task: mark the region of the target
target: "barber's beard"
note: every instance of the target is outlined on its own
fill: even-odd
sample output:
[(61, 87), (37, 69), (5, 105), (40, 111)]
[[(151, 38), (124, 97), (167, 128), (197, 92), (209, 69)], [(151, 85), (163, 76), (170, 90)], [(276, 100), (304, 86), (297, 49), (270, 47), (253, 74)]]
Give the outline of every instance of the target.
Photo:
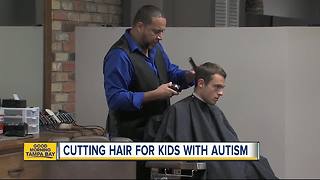
[(146, 49), (151, 49), (157, 44), (155, 42), (147, 40), (147, 38), (144, 38), (141, 45), (141, 48)]
[(149, 48), (150, 44), (144, 41), (140, 44), (141, 49), (144, 50), (150, 49), (150, 46)]
[(146, 42), (145, 42), (142, 48), (148, 49), (152, 49), (155, 45), (154, 43)]

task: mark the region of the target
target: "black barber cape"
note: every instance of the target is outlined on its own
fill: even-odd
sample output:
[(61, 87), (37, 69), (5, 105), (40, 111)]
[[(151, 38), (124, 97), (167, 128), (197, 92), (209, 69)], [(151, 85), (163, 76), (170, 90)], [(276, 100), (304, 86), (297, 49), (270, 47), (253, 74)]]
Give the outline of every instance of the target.
[[(203, 102), (196, 97), (192, 95), (178, 102), (170, 107), (165, 113), (158, 131), (155, 138), (155, 141), (160, 142), (170, 142), (174, 141), (179, 142), (234, 142), (239, 141), (236, 133), (230, 125), (221, 110), (217, 106), (208, 104)], [(248, 179), (255, 178), (273, 179), (277, 178), (274, 174), (268, 162), (264, 157), (260, 156), (260, 161), (206, 161), (207, 169), (204, 178), (212, 179), (221, 178), (233, 178)]]

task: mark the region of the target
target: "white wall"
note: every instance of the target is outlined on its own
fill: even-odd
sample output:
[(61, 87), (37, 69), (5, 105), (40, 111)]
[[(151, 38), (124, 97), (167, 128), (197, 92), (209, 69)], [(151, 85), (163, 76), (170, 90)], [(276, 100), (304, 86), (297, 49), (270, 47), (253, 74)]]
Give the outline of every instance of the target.
[(319, 130), (320, 124), (319, 118), (320, 106), (319, 107), (320, 97), (319, 93), (320, 91), (320, 70), (319, 72), (320, 62), (319, 58), (320, 56), (320, 28), (290, 28), (288, 35), (288, 42), (289, 56), (287, 61), (286, 86), (286, 119), (285, 123), (286, 141), (286, 165), (285, 163), (286, 173), (288, 178), (303, 178), (307, 177), (312, 178), (320, 178), (320, 166), (318, 165), (320, 161), (320, 157), (318, 153), (320, 152), (320, 145), (319, 140), (320, 134)]
[(43, 89), (43, 27), (0, 27), (0, 98), (4, 99), (11, 98), (13, 93), (17, 93), (21, 98), (26, 99), (29, 106), (37, 106), (42, 107), (43, 99), (42, 101)]
[(76, 73), (76, 113), (77, 119), (81, 124), (88, 125), (97, 125), (105, 127), (106, 123), (106, 118), (107, 110), (106, 99), (104, 94), (103, 77), (103, 60), (105, 55), (112, 44), (114, 42), (121, 36), (125, 29), (126, 28), (112, 28), (114, 27), (106, 28), (80, 27), (76, 27), (75, 33), (76, 33)]
[[(319, 42), (320, 28), (298, 28), (167, 28), (163, 43), (172, 61), (184, 68), (191, 68), (186, 59), (191, 55), (198, 64), (208, 61), (216, 62), (224, 67), (228, 74), (226, 84), (225, 97), (218, 103), (237, 132), (241, 140), (261, 141), (261, 153), (268, 158), (277, 176), (281, 178), (292, 177), (316, 178), (320, 176), (317, 153), (320, 149), (317, 139), (320, 135), (316, 130), (319, 126), (317, 110), (319, 109), (316, 103), (320, 101), (318, 95), (320, 84), (316, 77), (320, 77), (319, 64)], [(103, 28), (81, 27), (76, 29), (76, 111), (77, 117), (81, 124), (89, 124), (105, 126), (107, 109), (104, 94), (102, 68), (103, 58), (108, 49), (120, 36), (126, 28)], [(173, 98), (174, 102), (192, 93), (192, 88)], [(311, 141), (315, 150), (311, 152), (312, 148), (306, 145)]]

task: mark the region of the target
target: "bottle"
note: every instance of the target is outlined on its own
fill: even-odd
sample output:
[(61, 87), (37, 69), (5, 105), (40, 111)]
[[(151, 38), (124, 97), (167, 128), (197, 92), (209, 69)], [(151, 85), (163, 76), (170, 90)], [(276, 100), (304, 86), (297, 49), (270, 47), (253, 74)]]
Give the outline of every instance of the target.
[(4, 127), (4, 112), (3, 108), (0, 107), (0, 135), (4, 134), (3, 133)]

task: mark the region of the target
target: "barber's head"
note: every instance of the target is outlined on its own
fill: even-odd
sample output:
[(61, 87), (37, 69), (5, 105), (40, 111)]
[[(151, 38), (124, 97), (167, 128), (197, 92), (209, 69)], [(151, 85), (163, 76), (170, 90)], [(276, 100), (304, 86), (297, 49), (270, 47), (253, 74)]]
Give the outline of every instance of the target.
[(150, 5), (145, 5), (138, 10), (134, 18), (132, 28), (137, 36), (139, 42), (142, 47), (143, 48), (147, 48), (149, 49), (153, 47), (161, 40), (162, 40), (164, 29), (165, 31), (166, 25), (166, 20), (163, 15), (161, 10), (158, 8), (154, 6)]
[(225, 86), (225, 80), (227, 75), (223, 68), (216, 64), (209, 62), (199, 65), (196, 71), (195, 78), (195, 92), (205, 101), (210, 104), (215, 104), (223, 94), (223, 90)]

